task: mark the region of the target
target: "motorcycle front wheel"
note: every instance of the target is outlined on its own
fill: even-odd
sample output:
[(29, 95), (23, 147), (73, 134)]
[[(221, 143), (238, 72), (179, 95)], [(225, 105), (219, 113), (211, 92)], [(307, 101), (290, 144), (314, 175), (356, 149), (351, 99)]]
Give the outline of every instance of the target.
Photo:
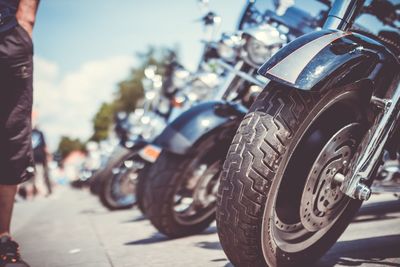
[(115, 210), (128, 209), (137, 204), (137, 191), (142, 190), (138, 187), (143, 183), (138, 183), (138, 174), (140, 170), (144, 165), (143, 161), (139, 157), (135, 156), (135, 152), (130, 151), (122, 156), (120, 159), (107, 166), (104, 172), (104, 177), (101, 182), (99, 193), (99, 197), (102, 204), (110, 210)]
[(224, 135), (213, 134), (196, 145), (195, 151), (189, 155), (179, 155), (166, 151), (162, 152), (156, 162), (152, 165), (144, 172), (147, 175), (146, 186), (143, 203), (146, 216), (151, 222), (160, 232), (169, 237), (174, 238), (196, 234), (201, 232), (207, 228), (215, 219), (216, 201), (216, 197), (219, 180), (219, 175), (222, 168), (222, 163), (231, 140), (222, 140), (221, 137), (226, 138)]
[(242, 122), (231, 145), (223, 168), (218, 195), (217, 224), (219, 237), (223, 248), (231, 262), (236, 266), (306, 266), (320, 257), (330, 248), (343, 232), (362, 203), (349, 198), (342, 193), (333, 178), (337, 172), (346, 173), (348, 169), (348, 164), (355, 153), (367, 126), (365, 111), (367, 107), (362, 101), (365, 91), (355, 85), (328, 90), (320, 94), (285, 88), (280, 85), (272, 84), (259, 96)]

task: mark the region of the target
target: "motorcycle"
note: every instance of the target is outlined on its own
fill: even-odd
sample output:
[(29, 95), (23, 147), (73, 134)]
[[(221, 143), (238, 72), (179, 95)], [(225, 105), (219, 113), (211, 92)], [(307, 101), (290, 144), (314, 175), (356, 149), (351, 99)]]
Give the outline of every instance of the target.
[(204, 66), (199, 66), (197, 73), (191, 73), (185, 69), (177, 62), (175, 58), (171, 58), (166, 66), (166, 70), (163, 79), (159, 75), (155, 75), (155, 70), (149, 69), (145, 70), (146, 79), (144, 81), (144, 88), (148, 88), (145, 93), (144, 109), (136, 109), (129, 122), (122, 124), (127, 126), (121, 128), (128, 128), (121, 132), (126, 133), (119, 137), (123, 146), (118, 146), (103, 173), (102, 183), (100, 184), (99, 197), (104, 206), (111, 210), (131, 208), (135, 203), (142, 211), (142, 193), (145, 182), (138, 179), (137, 173), (143, 168), (145, 164), (149, 164), (148, 159), (144, 154), (140, 153), (141, 149), (146, 145), (153, 142), (156, 136), (165, 128), (166, 124), (185, 110), (202, 100), (207, 98), (209, 94), (218, 84), (218, 79), (215, 73), (206, 70)]
[[(297, 38), (274, 55), (259, 69), (259, 73), (270, 80), (243, 120), (234, 138), (225, 161), (218, 193), (217, 224), (221, 244), (230, 261), (236, 266), (309, 266), (326, 252), (336, 241), (351, 221), (363, 201), (370, 197), (372, 181), (382, 191), (399, 191), (400, 105), (399, 71), (400, 39), (397, 14), (399, 7), (386, 0), (374, 0), (367, 6), (363, 0), (347, 1), (335, 0), (331, 7), (322, 29)], [(352, 28), (354, 20), (362, 14), (373, 15), (386, 25), (378, 34)], [(394, 172), (398, 175), (387, 175)]]
[[(172, 108), (170, 103), (173, 96), (176, 92), (176, 88), (171, 89), (171, 85), (167, 82), (168, 74), (162, 82), (162, 77), (157, 74), (157, 68), (154, 66), (150, 66), (144, 70), (145, 76), (146, 77), (143, 81), (143, 86), (145, 90), (145, 94), (143, 104), (143, 108), (138, 108), (131, 114), (117, 119), (116, 130), (120, 143), (111, 155), (98, 181), (99, 198), (103, 205), (111, 210), (131, 208), (136, 203), (137, 171), (143, 167), (144, 163), (137, 155), (138, 151), (155, 137), (164, 128)], [(183, 69), (175, 61), (171, 61), (167, 66), (167, 71), (172, 72), (168, 75), (173, 75), (175, 68)]]
[[(255, 73), (262, 63), (280, 48), (302, 31), (292, 27), (286, 22), (294, 20), (290, 16), (301, 13), (304, 25), (314, 25), (319, 24), (315, 19), (296, 8), (292, 8), (288, 18), (278, 16), (269, 10), (259, 10), (256, 1), (249, 1), (245, 7), (244, 18), (240, 18), (240, 26), (243, 30), (231, 35), (223, 35), (220, 41), (214, 44), (214, 60), (216, 67), (222, 69), (220, 77), (224, 82), (215, 93), (213, 100), (196, 105), (175, 119), (161, 134), (154, 143), (145, 147), (152, 155), (154, 163), (144, 168), (139, 174), (139, 179), (147, 180), (145, 190), (143, 203), (145, 213), (153, 225), (162, 233), (170, 237), (179, 237), (199, 233), (209, 226), (215, 218), (216, 202), (216, 192), (218, 187), (220, 170), (227, 151), (240, 122), (255, 98), (265, 84), (264, 80)], [(307, 31), (307, 26), (302, 29)]]

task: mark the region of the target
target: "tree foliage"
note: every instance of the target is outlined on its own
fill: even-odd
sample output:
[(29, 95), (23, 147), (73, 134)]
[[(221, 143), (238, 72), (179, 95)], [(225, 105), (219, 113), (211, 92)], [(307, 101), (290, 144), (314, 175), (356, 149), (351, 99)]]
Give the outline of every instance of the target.
[(114, 109), (113, 104), (103, 103), (93, 119), (93, 128), (94, 132), (90, 140), (95, 141), (100, 141), (107, 138), (110, 127), (113, 121), (113, 119)]
[(66, 136), (62, 136), (57, 150), (62, 159), (64, 159), (72, 152), (77, 150), (81, 151), (85, 151), (85, 144), (78, 139), (72, 139)]
[(137, 67), (133, 68), (127, 78), (119, 83), (116, 93), (114, 94), (114, 98), (110, 103), (102, 105), (96, 114), (93, 120), (93, 135), (91, 140), (96, 141), (100, 141), (106, 139), (108, 136), (109, 130), (113, 122), (112, 118), (114, 118), (116, 113), (121, 112), (129, 113), (134, 111), (144, 95), (144, 90), (142, 82), (145, 76), (144, 71), (148, 66), (152, 65), (157, 67), (157, 74), (163, 75), (165, 72), (165, 67), (168, 62), (177, 56), (177, 48), (173, 49), (149, 47), (146, 52), (137, 53), (136, 57), (139, 63)]

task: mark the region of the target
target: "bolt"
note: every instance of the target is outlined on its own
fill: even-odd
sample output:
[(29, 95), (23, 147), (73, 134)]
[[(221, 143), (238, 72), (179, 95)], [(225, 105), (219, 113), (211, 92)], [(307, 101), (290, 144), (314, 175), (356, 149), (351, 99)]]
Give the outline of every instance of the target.
[(369, 187), (361, 183), (358, 183), (356, 187), (354, 195), (357, 199), (362, 200), (367, 200), (369, 199), (371, 195), (371, 191)]
[(333, 182), (339, 185), (340, 185), (344, 182), (345, 178), (345, 176), (344, 175), (340, 173), (336, 173), (333, 178)]

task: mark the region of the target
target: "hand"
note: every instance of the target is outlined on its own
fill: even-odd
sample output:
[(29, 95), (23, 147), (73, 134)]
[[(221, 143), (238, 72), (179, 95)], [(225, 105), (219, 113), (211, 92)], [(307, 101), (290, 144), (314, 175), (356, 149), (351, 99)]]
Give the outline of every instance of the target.
[(34, 26), (36, 14), (40, 0), (20, 0), (20, 1), (16, 15), (17, 20), (20, 25), (26, 30), (31, 37), (32, 37), (33, 26)]

